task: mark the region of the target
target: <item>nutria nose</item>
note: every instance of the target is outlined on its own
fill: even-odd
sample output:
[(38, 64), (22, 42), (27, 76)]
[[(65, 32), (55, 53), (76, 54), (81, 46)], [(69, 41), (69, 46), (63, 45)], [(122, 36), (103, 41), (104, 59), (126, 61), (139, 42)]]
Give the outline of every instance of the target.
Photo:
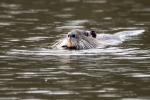
[(78, 49), (75, 47), (69, 47), (66, 45), (61, 46), (66, 49)]
[(62, 48), (67, 49), (68, 48), (67, 45), (63, 45)]
[(67, 45), (64, 45), (61, 47), (66, 48), (67, 48)]

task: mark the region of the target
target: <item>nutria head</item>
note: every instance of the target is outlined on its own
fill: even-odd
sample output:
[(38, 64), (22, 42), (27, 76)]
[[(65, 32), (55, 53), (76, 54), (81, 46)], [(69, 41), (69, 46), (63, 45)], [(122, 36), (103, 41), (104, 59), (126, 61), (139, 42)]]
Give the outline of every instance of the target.
[(88, 49), (97, 47), (98, 43), (96, 38), (96, 34), (95, 31), (88, 31), (77, 29), (75, 29), (73, 30), (69, 32), (68, 32), (67, 36), (63, 39), (62, 39), (58, 42), (53, 45), (54, 48), (61, 48), (59, 47), (66, 49)]

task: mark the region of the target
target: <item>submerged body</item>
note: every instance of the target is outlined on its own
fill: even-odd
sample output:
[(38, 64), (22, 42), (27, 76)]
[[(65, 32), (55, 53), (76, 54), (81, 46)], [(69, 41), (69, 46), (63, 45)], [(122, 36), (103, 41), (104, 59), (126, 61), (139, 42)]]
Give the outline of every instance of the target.
[(78, 50), (85, 49), (95, 48), (104, 47), (110, 45), (117, 45), (121, 43), (125, 40), (126, 40), (126, 38), (130, 36), (134, 36), (142, 33), (143, 32), (145, 31), (143, 30), (138, 30), (124, 31), (113, 34), (96, 34), (95, 31), (88, 31), (77, 29), (73, 29), (75, 30), (70, 31), (65, 38), (61, 39), (52, 46), (52, 48), (63, 49), (74, 49)]

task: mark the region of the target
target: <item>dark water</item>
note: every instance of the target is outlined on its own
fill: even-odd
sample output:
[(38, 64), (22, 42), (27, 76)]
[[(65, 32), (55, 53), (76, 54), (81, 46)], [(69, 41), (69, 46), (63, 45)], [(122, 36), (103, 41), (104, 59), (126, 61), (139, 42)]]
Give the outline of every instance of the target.
[[(0, 99), (3, 100), (150, 100), (150, 34), (149, 36), (150, 28), (150, 0), (0, 0)], [(145, 31), (142, 35), (132, 38), (120, 45), (99, 49), (93, 49), (85, 51), (72, 51), (54, 50), (47, 48), (57, 40), (73, 28), (77, 28), (92, 29), (99, 33), (113, 33), (124, 30), (137, 29), (144, 29)]]

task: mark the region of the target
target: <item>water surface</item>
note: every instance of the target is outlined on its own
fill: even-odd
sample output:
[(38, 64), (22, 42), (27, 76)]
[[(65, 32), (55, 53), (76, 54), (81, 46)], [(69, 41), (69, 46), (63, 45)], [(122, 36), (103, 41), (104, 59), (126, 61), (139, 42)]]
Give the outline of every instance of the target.
[[(150, 1), (146, 0), (79, 0), (9, 0), (1, 0), (0, 3), (0, 99), (3, 100), (72, 100), (143, 100), (150, 100), (150, 42), (149, 36), (150, 20)], [(83, 50), (75, 51), (77, 50), (53, 50), (49, 48), (53, 43), (64, 35), (73, 28), (78, 28), (94, 30), (98, 33), (106, 33), (112, 34), (119, 31), (138, 29), (145, 29), (144, 33), (138, 36), (130, 38), (120, 45), (97, 49)]]

